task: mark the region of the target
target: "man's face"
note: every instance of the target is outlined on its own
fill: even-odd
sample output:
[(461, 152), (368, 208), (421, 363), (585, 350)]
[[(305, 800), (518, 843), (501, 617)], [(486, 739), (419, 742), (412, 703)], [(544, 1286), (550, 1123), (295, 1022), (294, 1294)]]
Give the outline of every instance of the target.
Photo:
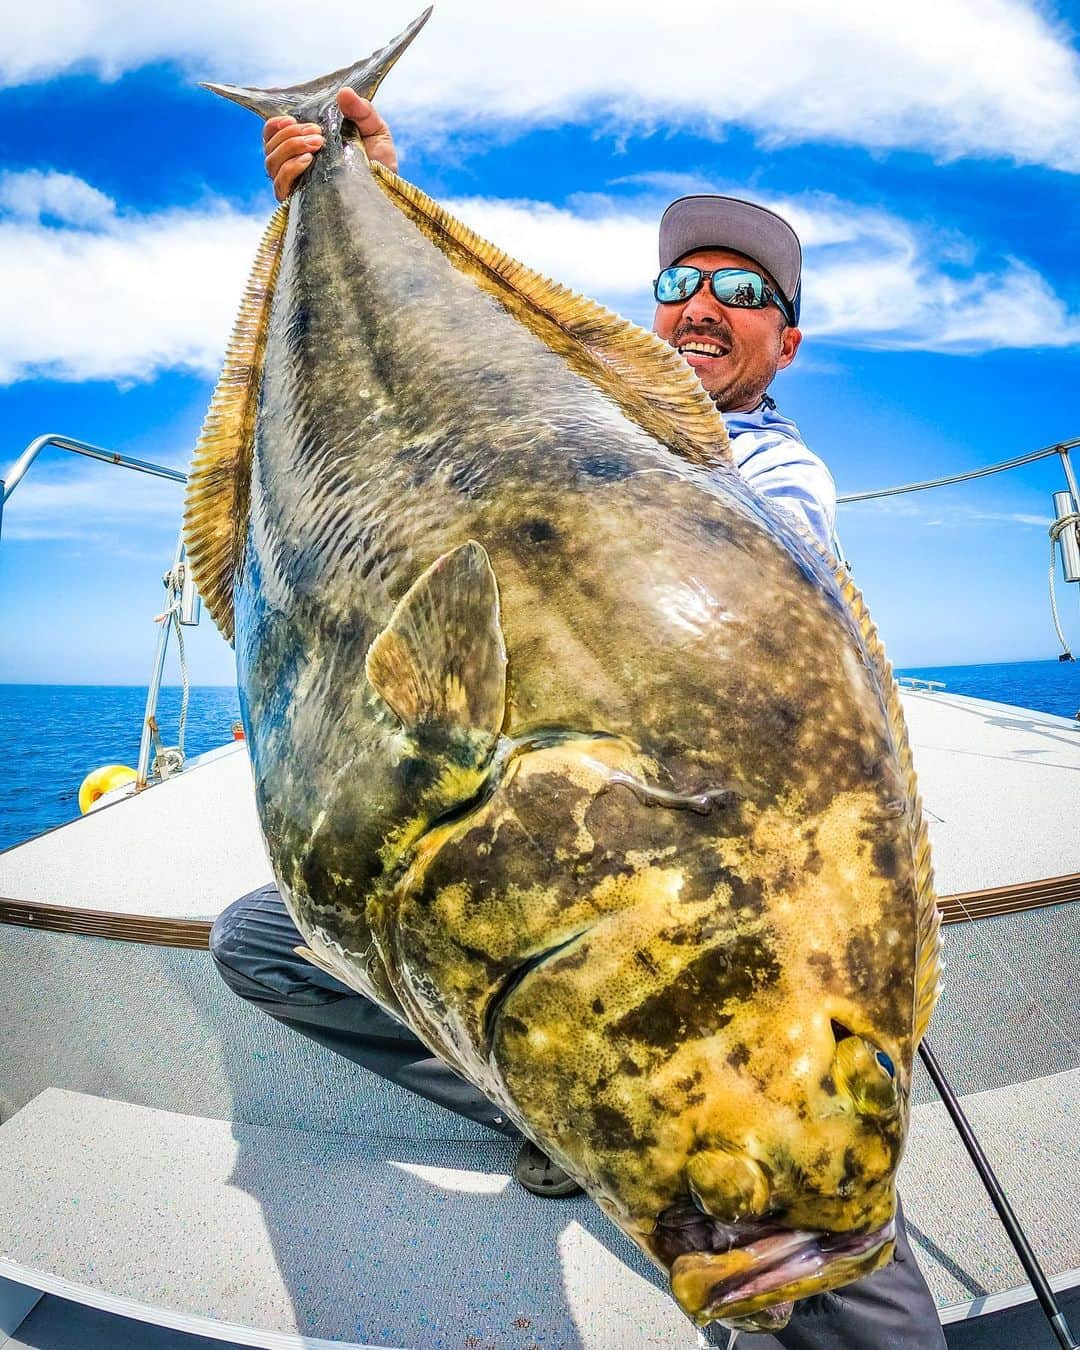
[[(658, 304), (654, 319), (654, 332), (680, 351), (702, 343), (720, 348), (715, 354), (685, 350), (684, 355), (703, 385), (722, 411), (748, 410), (757, 406), (777, 371), (792, 363), (801, 340), (801, 330), (789, 326), (775, 303), (760, 309), (726, 306), (717, 301), (708, 283), (683, 303)], [(734, 251), (710, 248), (695, 251), (677, 261), (707, 270), (744, 266), (764, 276), (771, 286), (774, 282), (760, 266)]]

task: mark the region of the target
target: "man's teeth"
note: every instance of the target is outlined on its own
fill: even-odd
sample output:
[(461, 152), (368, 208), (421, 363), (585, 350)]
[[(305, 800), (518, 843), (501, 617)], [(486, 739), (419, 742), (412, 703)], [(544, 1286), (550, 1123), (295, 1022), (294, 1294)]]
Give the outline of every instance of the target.
[(693, 341), (679, 345), (678, 350), (680, 354), (694, 353), (709, 356), (722, 356), (727, 354), (727, 349), (717, 344), (699, 341)]

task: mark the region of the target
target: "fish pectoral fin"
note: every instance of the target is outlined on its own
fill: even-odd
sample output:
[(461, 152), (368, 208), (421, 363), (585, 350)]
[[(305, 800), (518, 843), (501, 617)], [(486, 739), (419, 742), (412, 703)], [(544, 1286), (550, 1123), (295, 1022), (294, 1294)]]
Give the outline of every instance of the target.
[(414, 738), (429, 744), (464, 747), (472, 768), (487, 760), (497, 741), (505, 715), (506, 653), (500, 619), (497, 583), (485, 548), (471, 540), (439, 558), (414, 582), (367, 653), (366, 672), (373, 687)]
[(331, 966), (307, 946), (300, 945), (293, 948), (296, 954), (325, 973), (340, 981), (341, 977), (340, 973)]

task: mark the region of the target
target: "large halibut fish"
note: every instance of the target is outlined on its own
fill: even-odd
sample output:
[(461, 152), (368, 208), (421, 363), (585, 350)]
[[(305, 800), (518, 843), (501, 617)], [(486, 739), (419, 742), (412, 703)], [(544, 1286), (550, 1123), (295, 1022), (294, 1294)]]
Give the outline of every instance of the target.
[(282, 894), (315, 960), (391, 1010), (583, 1183), (606, 1213), (669, 1274), (675, 1299), (698, 1324), (781, 1326), (794, 1300), (859, 1278), (889, 1260), (914, 1053), (938, 987), (937, 919), (927, 841), (895, 685), (867, 613), (848, 576), (742, 482), (732, 464), (721, 419), (690, 369), (668, 345), (500, 254), (411, 185), (367, 159), (332, 97), (343, 83), (369, 97), (428, 15), (363, 63), (292, 90), (214, 89), (268, 117), (285, 111), (322, 124), (327, 144), (266, 233), (194, 460), (185, 515), (188, 556), (204, 600), (234, 648), (261, 820)]

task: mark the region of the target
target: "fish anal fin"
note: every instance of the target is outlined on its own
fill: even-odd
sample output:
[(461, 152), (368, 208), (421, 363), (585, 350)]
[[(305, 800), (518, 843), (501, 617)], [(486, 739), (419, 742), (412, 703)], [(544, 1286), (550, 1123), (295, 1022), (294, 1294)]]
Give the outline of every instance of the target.
[(287, 206), (281, 206), (272, 218), (261, 241), (239, 310), (221, 374), (210, 403), (192, 461), (185, 495), (184, 536), (188, 564), (200, 594), (222, 635), (230, 642), (234, 637), (233, 584), (246, 530), (252, 452), (270, 311), (287, 221)]
[(426, 194), (373, 160), (371, 170), (384, 193), (455, 266), (495, 299), (510, 313), (620, 407), (623, 413), (685, 460), (708, 467), (732, 463), (727, 435), (718, 410), (687, 363), (664, 341), (599, 305), (518, 262), (467, 227)]
[(399, 602), (386, 628), (371, 644), (365, 665), (370, 683), (414, 738), (431, 738), (469, 744), (473, 760), (486, 759), (497, 740), (505, 716), (506, 654), (500, 619), (497, 584), (485, 548), (472, 540), (438, 558), (413, 584)]
[(832, 568), (838, 589), (848, 609), (876, 680), (888, 720), (891, 737), (904, 781), (908, 818), (911, 823), (913, 876), (916, 908), (915, 923), (916, 938), (913, 1038), (916, 1047), (926, 1032), (941, 988), (941, 960), (940, 913), (935, 889), (928, 830), (917, 782), (899, 689), (883, 645), (862, 595), (844, 564), (826, 553), (818, 542), (803, 531), (806, 544)]

